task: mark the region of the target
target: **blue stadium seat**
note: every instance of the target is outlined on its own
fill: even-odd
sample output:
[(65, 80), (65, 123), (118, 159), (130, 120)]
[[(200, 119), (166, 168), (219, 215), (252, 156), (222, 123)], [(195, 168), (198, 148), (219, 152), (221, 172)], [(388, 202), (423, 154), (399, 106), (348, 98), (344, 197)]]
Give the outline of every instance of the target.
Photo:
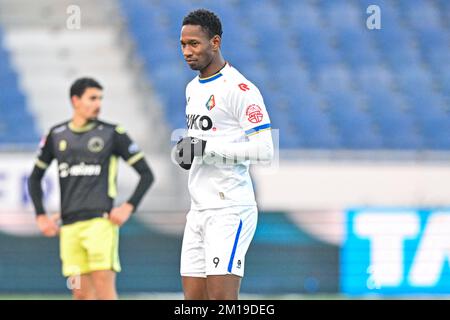
[(429, 117), (444, 116), (445, 112), (446, 114), (445, 99), (441, 96), (433, 93), (427, 90), (419, 89), (417, 91), (406, 96), (406, 100), (411, 111), (420, 119), (425, 120)]
[(317, 84), (320, 89), (324, 92), (335, 92), (345, 90), (349, 90), (354, 82), (348, 69), (342, 66), (338, 65), (334, 65), (327, 67), (323, 68), (318, 72), (317, 77)]
[(333, 49), (328, 41), (328, 37), (326, 33), (319, 29), (312, 29), (308, 30), (302, 31), (299, 35), (297, 39), (300, 48), (302, 52), (301, 56), (305, 61), (310, 69), (314, 73), (324, 67), (337, 64), (341, 61), (337, 51)]
[(431, 117), (424, 121), (419, 121), (419, 124), (423, 133), (426, 143), (429, 148), (441, 150), (448, 150), (450, 147), (450, 120), (448, 114), (444, 116)]
[(450, 47), (450, 41), (449, 34), (444, 28), (438, 27), (434, 29), (430, 29), (422, 30), (417, 33), (417, 37), (422, 48), (428, 52), (434, 50), (436, 47), (440, 50), (446, 50), (448, 54)]
[(390, 89), (386, 88), (378, 87), (377, 89), (372, 91), (368, 93), (365, 97), (366, 104), (369, 112), (373, 115), (376, 120), (382, 121), (383, 118), (390, 117), (399, 118), (410, 117), (411, 115), (407, 114), (405, 110), (407, 106), (401, 96)]
[(417, 49), (405, 48), (397, 50), (393, 50), (392, 52), (385, 54), (385, 58), (388, 63), (393, 70), (396, 71), (407, 68), (409, 66), (416, 65), (420, 63), (420, 57), (419, 53)]
[(309, 74), (303, 69), (298, 66), (286, 64), (279, 67), (279, 68), (276, 72), (269, 74), (270, 79), (270, 83), (265, 84), (269, 87), (275, 89), (279, 92), (286, 95), (290, 95), (294, 97), (298, 95), (302, 96), (306, 88), (310, 85), (310, 81)]
[(426, 54), (425, 59), (425, 60), (429, 66), (431, 71), (438, 77), (442, 75), (443, 75), (444, 71), (448, 69), (445, 68), (450, 65), (450, 49), (448, 50), (444, 50), (437, 48), (435, 49), (437, 50), (432, 50)]
[[(260, 87), (268, 87), (269, 83), (273, 81), (271, 75), (269, 75), (265, 67), (262, 66), (257, 64), (241, 64), (243, 65), (236, 64), (236, 65), (246, 78), (248, 79), (257, 86)], [(235, 65), (234, 60), (229, 60), (231, 64), (231, 65)]]
[(359, 30), (362, 26), (362, 21), (364, 10), (362, 13), (355, 3), (347, 1), (334, 1), (322, 1), (324, 7), (325, 7), (323, 11), (329, 28), (339, 31), (350, 30)]
[(381, 145), (381, 140), (374, 130), (374, 125), (371, 120), (369, 115), (364, 111), (362, 109), (359, 101), (349, 92), (334, 92), (326, 94), (329, 112), (342, 137), (342, 144), (345, 149), (368, 149), (379, 148)]
[(436, 74), (437, 80), (438, 78), (439, 87), (441, 88), (441, 92), (446, 96), (449, 101), (450, 99), (450, 63), (441, 66), (440, 73)]
[(360, 68), (359, 70), (353, 73), (354, 77), (354, 81), (356, 86), (362, 94), (367, 95), (371, 93), (376, 92), (382, 89), (386, 91), (394, 87), (395, 82), (392, 74), (386, 67), (380, 66), (374, 65), (376, 66), (369, 66)]
[(382, 89), (371, 93), (368, 98), (368, 103), (369, 111), (372, 115), (383, 136), (384, 144), (386, 148), (402, 149), (403, 148), (408, 149), (421, 148), (423, 144), (420, 136), (417, 132), (413, 114), (404, 109), (405, 106), (399, 96), (395, 96), (393, 92)]
[(433, 87), (433, 80), (428, 70), (414, 65), (405, 68), (398, 71), (396, 75), (398, 86), (405, 94), (410, 95), (420, 89), (428, 91), (431, 91)]
[(258, 28), (263, 28), (268, 25), (276, 27), (281, 25), (281, 17), (279, 9), (273, 2), (269, 1), (260, 1), (256, 2), (251, 0), (245, 0), (240, 2), (240, 6), (241, 18), (245, 18), (249, 23), (254, 25), (260, 27)]
[(283, 5), (281, 9), (282, 9), (283, 14), (286, 18), (289, 28), (293, 32), (297, 32), (301, 31), (319, 29), (323, 27), (321, 19), (321, 12), (312, 4), (307, 2), (293, 1), (282, 1)]
[(251, 47), (248, 47), (247, 50), (240, 51), (232, 50), (234, 49), (227, 46), (224, 46), (223, 51), (223, 53), (229, 63), (239, 68), (241, 65), (241, 67), (245, 65), (253, 65), (255, 61), (259, 61), (260, 60), (260, 56), (258, 52), (258, 51)]
[(412, 0), (414, 1), (409, 1), (407, 6), (405, 1), (400, 1), (401, 5), (405, 8), (404, 13), (410, 25), (414, 28), (418, 30), (424, 30), (432, 28), (434, 29), (440, 27), (440, 16), (439, 11), (433, 3), (429, 1), (422, 1)]
[(288, 113), (299, 132), (302, 139), (302, 146), (306, 148), (335, 149), (339, 147), (340, 143), (337, 135), (335, 134), (334, 129), (328, 115), (323, 109), (323, 105), (324, 103), (318, 94), (305, 90), (295, 97), (288, 96), (289, 104)]
[(0, 144), (20, 144), (35, 143), (39, 140), (35, 123), (27, 108), (27, 102), (19, 87), (18, 76), (10, 62), (10, 55), (3, 47), (3, 40), (2, 31), (0, 28), (0, 89), (0, 112), (1, 116), (0, 125)]

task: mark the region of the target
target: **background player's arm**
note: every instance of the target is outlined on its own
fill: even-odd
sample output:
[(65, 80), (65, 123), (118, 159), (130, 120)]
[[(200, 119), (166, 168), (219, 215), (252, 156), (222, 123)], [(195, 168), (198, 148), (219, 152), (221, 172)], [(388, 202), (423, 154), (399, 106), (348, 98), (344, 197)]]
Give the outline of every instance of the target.
[(128, 201), (118, 207), (112, 209), (110, 213), (110, 219), (116, 224), (121, 225), (127, 221), (132, 212), (136, 211), (137, 208), (143, 197), (153, 183), (154, 179), (153, 174), (146, 161), (143, 153), (139, 150), (137, 146), (119, 126), (115, 132), (115, 153), (119, 155), (130, 165), (136, 170), (140, 177), (138, 184)]
[(43, 192), (41, 182), (47, 168), (50, 164), (54, 157), (52, 149), (51, 134), (49, 133), (41, 145), (40, 151), (32, 172), (28, 180), (28, 190), (35, 209), (37, 223), (40, 230), (44, 235), (49, 237), (57, 235), (59, 231), (59, 228), (56, 222), (59, 218), (58, 214), (50, 218), (47, 215), (43, 203)]
[(142, 158), (132, 165), (132, 166), (136, 171), (139, 174), (140, 178), (139, 182), (130, 198), (128, 199), (127, 203), (132, 204), (135, 210), (138, 205), (149, 188), (150, 188), (154, 181), (154, 176), (149, 166), (145, 159), (146, 158)]

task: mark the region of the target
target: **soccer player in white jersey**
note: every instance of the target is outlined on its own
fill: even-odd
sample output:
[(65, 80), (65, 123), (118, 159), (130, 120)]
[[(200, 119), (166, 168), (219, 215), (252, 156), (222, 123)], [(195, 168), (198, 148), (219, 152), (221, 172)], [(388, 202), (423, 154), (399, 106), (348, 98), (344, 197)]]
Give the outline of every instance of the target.
[(270, 161), (273, 156), (273, 146), (270, 120), (261, 95), (257, 87), (248, 80), (225, 60), (221, 53), (222, 26), (219, 18), (209, 10), (200, 9), (190, 13), (184, 18), (181, 31), (181, 47), (184, 58), (190, 67), (200, 73), (186, 87), (186, 116), (188, 129), (187, 136), (180, 140), (174, 149), (174, 156), (178, 164), (189, 172), (189, 190), (191, 197), (191, 209), (188, 214), (183, 239), (180, 270), (185, 299), (220, 299), (225, 300), (238, 299), (241, 280), (244, 274), (245, 256), (256, 229), (258, 212), (249, 170), (250, 161)]

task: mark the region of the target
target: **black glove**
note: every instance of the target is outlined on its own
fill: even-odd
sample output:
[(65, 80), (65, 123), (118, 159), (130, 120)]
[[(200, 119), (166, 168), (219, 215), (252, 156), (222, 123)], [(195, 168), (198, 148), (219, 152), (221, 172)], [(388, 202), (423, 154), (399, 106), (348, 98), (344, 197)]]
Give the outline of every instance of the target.
[(206, 144), (206, 141), (201, 139), (189, 137), (185, 137), (178, 142), (174, 148), (175, 158), (176, 161), (183, 169), (188, 170), (191, 168), (192, 163), (195, 156), (203, 156)]

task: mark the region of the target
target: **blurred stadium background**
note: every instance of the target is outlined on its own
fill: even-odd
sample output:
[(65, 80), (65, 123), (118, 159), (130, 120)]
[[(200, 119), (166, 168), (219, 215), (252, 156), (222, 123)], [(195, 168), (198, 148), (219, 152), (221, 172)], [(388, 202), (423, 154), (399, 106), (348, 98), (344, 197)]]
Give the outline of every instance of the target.
[[(203, 7), (214, 10), (223, 22), (223, 53), (226, 59), (258, 86), (263, 94), (274, 128), (279, 129), (278, 161), (271, 167), (252, 167), (260, 210), (258, 229), (247, 257), (246, 272), (241, 291), (246, 298), (276, 298), (443, 297), (450, 293), (450, 0), (260, 0), (189, 1), (161, 0), (0, 0), (0, 298), (44, 297), (49, 298), (67, 297), (69, 292), (61, 275), (57, 240), (44, 238), (38, 234), (26, 186), (40, 137), (54, 124), (71, 117), (68, 87), (79, 75), (96, 77), (106, 87), (102, 119), (124, 125), (145, 151), (158, 179), (134, 218), (123, 228), (120, 249), (123, 271), (118, 278), (119, 293), (125, 297), (180, 298), (179, 256), (185, 216), (189, 206), (185, 174), (169, 161), (172, 130), (184, 127), (184, 87), (195, 75), (184, 63), (179, 46), (181, 19), (192, 9)], [(58, 211), (58, 190), (55, 164), (45, 179), (47, 208)], [(120, 202), (129, 195), (137, 178), (124, 164), (119, 173)], [(366, 25), (369, 5), (380, 6), (381, 30), (369, 30)]]

